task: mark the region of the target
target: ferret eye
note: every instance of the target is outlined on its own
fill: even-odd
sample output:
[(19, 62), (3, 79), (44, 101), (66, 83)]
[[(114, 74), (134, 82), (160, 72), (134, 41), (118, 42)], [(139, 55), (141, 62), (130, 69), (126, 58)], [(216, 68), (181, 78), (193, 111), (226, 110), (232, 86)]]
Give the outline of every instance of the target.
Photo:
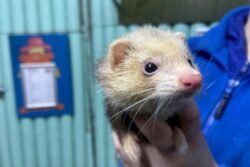
[(152, 75), (157, 71), (158, 67), (156, 64), (152, 63), (147, 63), (146, 65), (145, 63), (144, 70), (144, 74), (148, 75)]

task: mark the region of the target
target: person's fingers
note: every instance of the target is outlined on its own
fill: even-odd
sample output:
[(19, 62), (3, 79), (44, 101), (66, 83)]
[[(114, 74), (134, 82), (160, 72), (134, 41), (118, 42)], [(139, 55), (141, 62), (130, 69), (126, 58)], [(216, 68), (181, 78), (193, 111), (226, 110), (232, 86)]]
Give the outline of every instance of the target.
[(138, 167), (138, 163), (137, 163), (130, 159), (129, 155), (126, 154), (119, 138), (119, 137), (115, 131), (112, 132), (112, 137), (113, 141), (116, 151), (117, 152), (119, 157), (124, 164), (127, 164), (124, 166), (134, 167)]
[(112, 133), (112, 137), (113, 141), (116, 151), (118, 154), (118, 155), (122, 156), (123, 152), (123, 150), (118, 136), (116, 132), (113, 131)]
[(199, 133), (200, 135), (200, 127), (201, 129), (200, 121), (200, 117), (197, 106), (196, 105), (194, 101), (191, 102), (191, 103), (186, 106), (185, 107), (183, 111), (178, 115), (179, 120), (179, 124), (180, 128), (184, 133), (188, 141), (191, 140), (193, 140)]
[(132, 163), (124, 151), (119, 138), (116, 132), (113, 131), (112, 133), (112, 137), (113, 141), (116, 151), (118, 154), (120, 158), (123, 162), (128, 164)]
[(150, 143), (151, 144), (158, 148), (158, 149), (165, 150), (170, 149), (173, 144), (172, 136), (173, 138), (173, 136), (171, 127), (164, 121), (156, 120), (149, 121), (148, 118), (139, 117), (135, 119), (135, 123), (143, 135), (147, 138)]

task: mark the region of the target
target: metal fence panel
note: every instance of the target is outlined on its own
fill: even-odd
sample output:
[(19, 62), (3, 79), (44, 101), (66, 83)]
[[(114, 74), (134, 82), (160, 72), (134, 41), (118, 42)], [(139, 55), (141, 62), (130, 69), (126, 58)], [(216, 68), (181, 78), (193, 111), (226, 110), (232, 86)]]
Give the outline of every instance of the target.
[[(86, 91), (88, 87), (85, 67), (88, 62), (83, 46), (85, 45), (80, 29), (80, 13), (79, 0), (52, 0), (54, 1), (46, 0), (0, 0), (0, 46), (1, 50), (0, 57), (0, 85), (3, 85), (6, 91), (5, 95), (0, 98), (0, 111), (1, 115), (0, 120), (0, 166), (7, 167), (57, 167), (61, 166), (68, 167), (92, 167), (94, 163), (89, 161), (93, 161), (92, 135), (89, 128), (89, 96)], [(36, 34), (38, 33), (66, 33), (69, 35), (70, 43), (72, 75), (74, 100), (74, 116), (67, 115), (59, 117), (55, 117), (28, 119), (18, 119), (15, 106), (15, 96), (12, 77), (12, 70), (10, 61), (11, 57), (10, 54), (8, 36), (11, 34)]]

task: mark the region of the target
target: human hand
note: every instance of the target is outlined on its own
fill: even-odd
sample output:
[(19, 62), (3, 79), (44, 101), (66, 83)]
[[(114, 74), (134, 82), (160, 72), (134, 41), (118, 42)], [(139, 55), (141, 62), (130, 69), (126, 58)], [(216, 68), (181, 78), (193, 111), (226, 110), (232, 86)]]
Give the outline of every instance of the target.
[[(198, 111), (196, 106), (193, 102), (185, 108), (185, 110), (181, 111), (178, 117), (179, 125), (178, 125), (184, 134), (188, 145), (188, 147), (185, 153), (181, 153), (175, 150), (173, 146), (174, 142), (175, 135), (173, 129), (164, 121), (156, 120), (149, 123), (148, 124), (147, 128), (145, 128), (145, 124), (148, 120), (147, 118), (139, 117), (135, 119), (135, 123), (142, 133), (148, 139), (149, 143), (144, 143), (140, 144), (142, 149), (144, 150), (148, 158), (151, 167), (216, 167), (217, 165), (213, 159), (211, 154), (205, 141), (200, 129), (200, 120)], [(118, 152), (124, 162), (130, 167), (139, 167), (129, 160), (128, 156), (124, 153), (123, 149), (119, 143), (119, 139), (116, 137), (115, 141), (115, 145)]]

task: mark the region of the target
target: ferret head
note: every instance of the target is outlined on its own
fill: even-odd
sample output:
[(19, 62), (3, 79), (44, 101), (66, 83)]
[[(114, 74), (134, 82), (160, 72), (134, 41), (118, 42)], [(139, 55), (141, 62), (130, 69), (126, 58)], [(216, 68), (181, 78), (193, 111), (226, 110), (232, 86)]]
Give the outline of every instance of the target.
[(164, 31), (151, 27), (143, 27), (136, 31), (114, 41), (110, 46), (107, 54), (98, 65), (97, 72), (98, 78), (100, 83), (103, 88), (105, 96), (116, 105), (121, 106), (132, 104), (136, 102), (141, 103), (147, 100), (157, 99), (155, 100), (163, 99), (170, 105), (174, 103), (177, 104), (189, 99), (200, 89), (202, 78), (197, 68), (193, 62), (191, 55), (185, 43), (185, 36), (181, 33), (177, 33), (168, 31)]

